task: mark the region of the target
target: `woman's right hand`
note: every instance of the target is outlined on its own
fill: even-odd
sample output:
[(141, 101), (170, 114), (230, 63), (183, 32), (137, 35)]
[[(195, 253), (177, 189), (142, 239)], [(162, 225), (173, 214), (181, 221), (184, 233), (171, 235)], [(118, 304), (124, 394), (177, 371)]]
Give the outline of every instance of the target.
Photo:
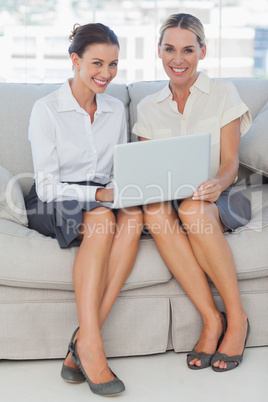
[(105, 202), (113, 202), (114, 198), (114, 192), (113, 188), (109, 189), (103, 188), (98, 188), (96, 192), (95, 197), (96, 201)]

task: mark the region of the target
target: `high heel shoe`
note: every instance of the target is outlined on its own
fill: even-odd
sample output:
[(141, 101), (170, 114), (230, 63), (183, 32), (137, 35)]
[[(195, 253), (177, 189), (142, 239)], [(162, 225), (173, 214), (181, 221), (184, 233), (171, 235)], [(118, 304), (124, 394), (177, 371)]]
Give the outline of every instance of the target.
[[(224, 372), (229, 371), (236, 368), (240, 364), (242, 363), (243, 359), (243, 357), (246, 345), (250, 331), (250, 327), (248, 319), (247, 318), (247, 323), (248, 325), (246, 337), (242, 354), (240, 355), (233, 356), (229, 356), (226, 354), (220, 353), (218, 350), (213, 357), (211, 362), (212, 368), (215, 372)], [(218, 361), (223, 361), (227, 363), (227, 367), (225, 368), (214, 367), (213, 364)]]
[[(92, 382), (87, 375), (81, 363), (79, 356), (77, 352), (77, 340), (73, 343), (72, 341), (70, 348), (72, 355), (72, 361), (79, 367), (85, 378), (85, 379), (93, 393), (104, 396), (114, 396), (120, 394), (124, 391), (125, 391), (125, 385), (116, 375), (114, 380), (105, 383), (101, 383), (97, 384)], [(113, 372), (111, 373), (115, 375)]]
[[(202, 352), (197, 352), (193, 347), (192, 351), (187, 354), (187, 364), (190, 369), (194, 370), (198, 370), (206, 368), (211, 366), (211, 362), (214, 355), (215, 354), (209, 354)], [(227, 324), (226, 323), (226, 316), (225, 312), (221, 312), (222, 317), (223, 315), (224, 321), (224, 325), (223, 332), (219, 340), (217, 345), (217, 349), (218, 349), (223, 339), (226, 329)], [(201, 366), (191, 365), (190, 364), (191, 361), (196, 358), (200, 360), (201, 360)]]
[[(85, 382), (85, 378), (80, 369), (78, 367), (78, 369), (67, 366), (63, 363), (61, 371), (61, 377), (66, 381), (72, 383), (81, 383)], [(71, 340), (68, 346), (68, 350), (65, 358), (66, 360), (66, 358), (70, 352), (70, 347), (73, 342), (75, 336), (79, 328), (79, 326), (74, 332), (72, 336)]]

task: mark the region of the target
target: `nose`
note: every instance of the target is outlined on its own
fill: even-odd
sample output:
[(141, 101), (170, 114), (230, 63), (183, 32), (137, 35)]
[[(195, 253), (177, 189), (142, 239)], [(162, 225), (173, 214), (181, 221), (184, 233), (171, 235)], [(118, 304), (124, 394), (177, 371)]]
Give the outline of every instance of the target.
[(109, 66), (105, 66), (105, 64), (102, 69), (102, 73), (101, 71), (103, 78), (105, 78), (107, 81), (111, 76), (111, 75), (110, 71)]
[(178, 52), (178, 54), (177, 52), (174, 56), (174, 61), (176, 65), (178, 65), (183, 64), (181, 63), (185, 60), (184, 59), (182, 54)]

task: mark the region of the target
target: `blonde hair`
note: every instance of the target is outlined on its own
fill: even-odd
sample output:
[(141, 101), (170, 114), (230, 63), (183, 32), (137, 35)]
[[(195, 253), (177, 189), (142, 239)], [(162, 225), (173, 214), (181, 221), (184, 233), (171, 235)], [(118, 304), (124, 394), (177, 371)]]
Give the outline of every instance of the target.
[(194, 33), (196, 36), (200, 46), (202, 48), (205, 43), (205, 37), (204, 28), (200, 20), (196, 17), (190, 14), (180, 13), (178, 14), (173, 14), (168, 17), (163, 23), (161, 26), (160, 31), (159, 45), (161, 45), (164, 33), (168, 28), (180, 27), (180, 28), (188, 30)]

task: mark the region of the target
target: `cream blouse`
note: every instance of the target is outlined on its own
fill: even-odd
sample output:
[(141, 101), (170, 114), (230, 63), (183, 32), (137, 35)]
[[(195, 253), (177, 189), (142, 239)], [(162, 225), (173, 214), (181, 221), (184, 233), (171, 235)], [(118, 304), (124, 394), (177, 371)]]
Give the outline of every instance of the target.
[(139, 103), (137, 108), (138, 114), (137, 121), (133, 128), (133, 133), (138, 136), (150, 139), (155, 139), (211, 132), (211, 147), (210, 178), (216, 177), (220, 164), (220, 138), (221, 128), (236, 119), (240, 117), (241, 124), (240, 126), (241, 136), (247, 132), (252, 122), (251, 116), (248, 108), (242, 101), (233, 83), (229, 81), (221, 79), (211, 79), (200, 71), (198, 78), (190, 89), (190, 95), (187, 100), (183, 114), (178, 111), (177, 104), (172, 98), (172, 94), (168, 85), (156, 93), (147, 96)]

